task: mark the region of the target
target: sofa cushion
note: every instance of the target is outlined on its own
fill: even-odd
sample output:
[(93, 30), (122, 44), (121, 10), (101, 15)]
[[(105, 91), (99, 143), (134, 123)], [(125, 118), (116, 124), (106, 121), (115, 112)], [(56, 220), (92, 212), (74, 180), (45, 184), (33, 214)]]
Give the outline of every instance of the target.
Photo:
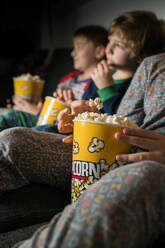
[(6, 232), (17, 229), (23, 227), (48, 221), (53, 217), (53, 215), (62, 210), (64, 206), (70, 203), (70, 193), (68, 192), (61, 191), (53, 187), (45, 185), (37, 185), (29, 185), (19, 189), (15, 191), (10, 191), (1, 196), (0, 203), (0, 233)]
[(36, 230), (42, 226), (46, 224), (47, 223), (41, 223), (34, 225), (26, 227), (25, 227), (8, 232), (4, 233), (0, 233), (0, 247), (6, 248), (10, 248), (14, 246), (15, 244), (25, 240), (31, 237)]

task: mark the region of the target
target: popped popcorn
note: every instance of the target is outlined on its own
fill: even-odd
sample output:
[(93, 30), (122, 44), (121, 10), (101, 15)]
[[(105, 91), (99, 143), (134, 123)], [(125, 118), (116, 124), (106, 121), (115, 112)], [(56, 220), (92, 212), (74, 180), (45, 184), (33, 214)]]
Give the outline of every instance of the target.
[(39, 77), (41, 76), (37, 75), (32, 75), (29, 73), (25, 74), (23, 74), (14, 78), (14, 79), (19, 80), (27, 81), (36, 82), (44, 82), (44, 80)]
[(112, 115), (108, 115), (107, 113), (104, 114), (100, 113), (102, 114), (91, 112), (84, 112), (82, 113), (77, 115), (74, 119), (75, 120), (81, 120), (92, 121), (108, 123), (117, 125), (133, 127), (137, 128), (138, 126), (131, 121), (128, 117), (123, 117), (122, 115), (116, 114)]
[(90, 107), (97, 106), (95, 107), (99, 110), (103, 108), (103, 103), (102, 103), (100, 98), (98, 96), (97, 98), (93, 99), (95, 100), (89, 99), (89, 105)]

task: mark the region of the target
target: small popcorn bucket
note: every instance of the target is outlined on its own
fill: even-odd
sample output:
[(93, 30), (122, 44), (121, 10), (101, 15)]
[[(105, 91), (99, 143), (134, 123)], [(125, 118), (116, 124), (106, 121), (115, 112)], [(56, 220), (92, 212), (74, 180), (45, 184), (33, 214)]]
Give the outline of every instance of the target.
[(71, 202), (74, 203), (80, 196), (89, 186), (98, 180), (109, 171), (124, 165), (125, 164), (116, 160), (116, 155), (120, 153), (131, 153), (131, 145), (115, 139), (114, 134), (117, 132), (122, 132), (124, 127), (113, 124), (92, 121), (78, 120), (74, 120), (73, 141), (72, 164), (72, 181), (71, 198)]
[(48, 96), (46, 96), (45, 99), (37, 124), (37, 126), (48, 124), (51, 124), (56, 123), (58, 115), (60, 111), (66, 108), (71, 108), (67, 104), (61, 101), (56, 99), (56, 98)]
[(37, 103), (40, 98), (42, 95), (44, 85), (44, 81), (38, 82), (29, 81), (16, 79), (13, 79), (14, 93), (15, 96), (21, 96), (22, 98), (34, 103)]

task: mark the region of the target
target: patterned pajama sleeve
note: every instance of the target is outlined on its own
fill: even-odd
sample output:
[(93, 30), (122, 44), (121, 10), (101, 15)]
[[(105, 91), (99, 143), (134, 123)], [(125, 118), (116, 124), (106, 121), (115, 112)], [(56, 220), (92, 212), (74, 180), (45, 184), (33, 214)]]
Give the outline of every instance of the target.
[(63, 189), (70, 189), (71, 181), (72, 148), (72, 144), (66, 144), (62, 142), (63, 135), (57, 134), (53, 134), (45, 132), (39, 132), (28, 128), (18, 127), (4, 130), (0, 134), (0, 192), (8, 190), (15, 189), (33, 182), (54, 185), (58, 188)]
[(35, 115), (20, 111), (12, 109), (7, 109), (1, 114), (0, 115), (0, 131), (2, 131), (8, 128), (19, 127), (26, 127), (31, 128), (38, 131), (42, 131), (55, 133), (59, 133), (58, 129), (56, 124), (47, 124), (45, 125), (37, 126), (38, 119), (38, 115)]
[(36, 115), (31, 114), (24, 112), (12, 109), (7, 109), (1, 114), (0, 115), (0, 131), (4, 130), (8, 128), (16, 127), (20, 126), (21, 127), (31, 127), (35, 126), (38, 120), (38, 116)]
[(116, 169), (102, 177), (99, 181), (94, 184), (73, 204), (66, 207), (63, 212), (55, 216), (49, 224), (37, 230), (31, 238), (23, 242), (17, 244), (12, 248), (88, 248), (99, 248), (101, 247), (114, 248), (118, 247), (123, 248), (139, 248), (147, 247), (155, 241), (159, 234), (163, 233), (165, 229), (165, 169), (164, 165), (150, 161), (146, 161), (132, 164)]
[(157, 132), (165, 134), (165, 52), (164, 54), (156, 55), (145, 59), (141, 65), (138, 69), (133, 80), (130, 85), (118, 109), (118, 113), (129, 117), (131, 120), (142, 128), (147, 129), (154, 130)]

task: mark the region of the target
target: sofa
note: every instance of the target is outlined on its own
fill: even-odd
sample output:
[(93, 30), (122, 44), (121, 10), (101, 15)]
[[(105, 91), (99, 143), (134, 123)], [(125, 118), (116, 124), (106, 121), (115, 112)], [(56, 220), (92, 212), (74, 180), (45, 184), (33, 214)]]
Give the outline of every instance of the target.
[(70, 192), (64, 192), (54, 187), (51, 187), (47, 185), (31, 184), (32, 185), (25, 186), (15, 191), (10, 191), (1, 196), (0, 201), (0, 248), (9, 248), (17, 242), (25, 239), (31, 236), (34, 231), (40, 226), (50, 221), (53, 216), (57, 213), (61, 211), (70, 201)]

